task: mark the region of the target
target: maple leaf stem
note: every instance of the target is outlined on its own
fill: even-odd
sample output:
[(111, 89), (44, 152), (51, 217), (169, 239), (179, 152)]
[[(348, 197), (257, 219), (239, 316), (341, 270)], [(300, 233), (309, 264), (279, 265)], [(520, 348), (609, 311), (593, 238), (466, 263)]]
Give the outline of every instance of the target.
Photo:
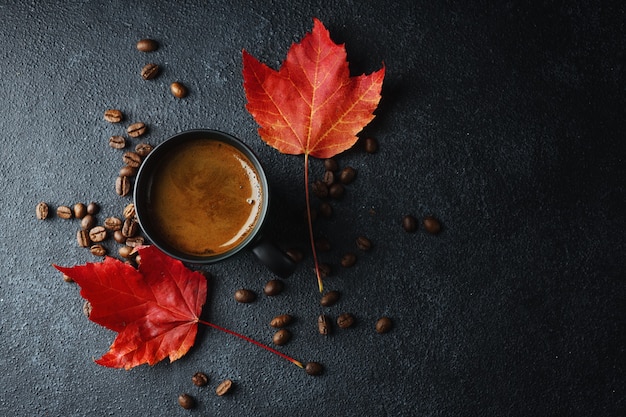
[(299, 361), (291, 357), (249, 337), (220, 326), (203, 320), (198, 320), (199, 323), (213, 328), (242, 339), (277, 355), (283, 358), (301, 368), (304, 368), (304, 365)]
[(312, 251), (316, 275), (318, 284), (319, 292), (323, 292), (323, 282), (321, 277), (315, 244), (312, 221), (311, 212), (310, 202), (309, 183), (309, 154), (305, 152), (304, 157), (304, 169), (305, 191), (305, 196), (307, 212), (307, 217), (310, 240), (311, 248)]

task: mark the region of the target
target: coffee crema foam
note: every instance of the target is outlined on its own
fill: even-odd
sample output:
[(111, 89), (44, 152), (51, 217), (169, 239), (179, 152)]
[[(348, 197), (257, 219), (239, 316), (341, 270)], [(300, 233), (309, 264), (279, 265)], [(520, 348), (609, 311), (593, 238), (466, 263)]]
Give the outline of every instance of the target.
[(263, 206), (263, 192), (259, 174), (249, 159), (239, 150), (231, 145), (218, 140), (208, 139), (198, 139), (189, 142), (172, 151), (164, 161), (155, 175), (152, 184), (149, 213), (153, 223), (158, 226), (158, 232), (169, 245), (187, 254), (195, 256), (213, 256), (222, 254), (236, 247), (244, 241), (259, 221)]

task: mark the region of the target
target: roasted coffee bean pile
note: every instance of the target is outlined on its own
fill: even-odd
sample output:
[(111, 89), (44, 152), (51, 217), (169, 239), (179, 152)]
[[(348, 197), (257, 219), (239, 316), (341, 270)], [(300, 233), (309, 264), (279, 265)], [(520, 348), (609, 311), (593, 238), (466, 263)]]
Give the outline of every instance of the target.
[[(235, 383), (229, 378), (223, 380), (215, 386), (215, 394), (220, 397), (224, 396), (232, 392), (235, 387)], [(198, 403), (195, 397), (188, 393), (181, 393), (178, 397), (178, 404), (185, 409), (192, 409), (196, 407)], [(191, 378), (193, 385), (200, 388), (207, 386), (209, 383), (209, 377), (203, 372), (196, 372)]]

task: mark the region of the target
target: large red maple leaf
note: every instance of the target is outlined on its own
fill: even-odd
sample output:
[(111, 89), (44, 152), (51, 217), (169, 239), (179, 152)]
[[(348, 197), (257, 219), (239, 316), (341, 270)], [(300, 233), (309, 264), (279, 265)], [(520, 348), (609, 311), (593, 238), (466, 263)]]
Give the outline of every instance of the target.
[(296, 155), (304, 154), (304, 174), (309, 232), (319, 291), (323, 290), (313, 235), (308, 184), (308, 172), (309, 156), (317, 158), (329, 158), (352, 147), (358, 139), (357, 134), (375, 117), (374, 112), (380, 100), (385, 67), (369, 75), (350, 76), (345, 47), (334, 43), (331, 39), (329, 32), (318, 19), (314, 19), (314, 29), (304, 37), (301, 43), (292, 45), (280, 69), (276, 71), (263, 64), (247, 52), (243, 50), (243, 65), (244, 87), (248, 102), (246, 107), (259, 125), (258, 133), (266, 143), (283, 153)]
[(69, 267), (53, 266), (71, 278), (81, 287), (81, 295), (91, 303), (92, 308), (89, 319), (118, 333), (108, 352), (95, 362), (103, 366), (128, 369), (146, 363), (152, 365), (169, 356), (171, 362), (185, 355), (194, 344), (200, 314), (207, 295), (207, 281), (203, 274), (189, 270), (182, 263), (167, 256), (151, 245), (138, 249), (142, 260), (138, 269), (108, 256), (103, 262)]

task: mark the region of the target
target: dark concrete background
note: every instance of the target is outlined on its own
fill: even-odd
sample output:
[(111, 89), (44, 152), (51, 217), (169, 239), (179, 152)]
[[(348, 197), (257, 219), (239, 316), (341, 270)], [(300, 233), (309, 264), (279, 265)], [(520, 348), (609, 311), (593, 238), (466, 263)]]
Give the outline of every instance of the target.
[[(56, 416), (206, 415), (215, 416), (625, 416), (624, 349), (625, 253), (624, 239), (626, 204), (624, 183), (625, 7), (576, 1), (530, 7), (527, 2), (315, 1), (176, 2), (116, 1), (0, 2), (0, 150), (0, 233), (0, 414)], [(40, 200), (55, 206), (97, 200), (104, 216), (119, 215), (130, 199), (116, 196), (113, 181), (121, 165), (120, 152), (107, 147), (108, 138), (138, 119), (149, 125), (148, 143), (158, 144), (169, 135), (190, 128), (215, 128), (234, 134), (250, 145), (264, 162), (276, 196), (269, 235), (286, 246), (307, 247), (307, 233), (301, 219), (304, 202), (302, 157), (280, 155), (261, 141), (244, 102), (240, 52), (244, 48), (276, 69), (290, 46), (312, 29), (312, 17), (321, 18), (336, 42), (345, 42), (353, 74), (375, 71), (384, 60), (387, 71), (378, 118), (363, 132), (380, 140), (380, 153), (368, 156), (359, 145), (337, 158), (341, 165), (354, 165), (359, 177), (336, 207), (334, 219), (317, 223), (316, 229), (332, 241), (335, 250), (321, 257), (336, 268), (326, 287), (343, 292), (341, 302), (325, 311), (333, 317), (346, 310), (358, 316), (357, 327), (325, 338), (316, 333), (315, 318), (320, 313), (310, 255), (287, 282), (286, 292), (276, 298), (261, 297), (252, 305), (238, 305), (231, 295), (240, 286), (260, 291), (270, 276), (248, 253), (206, 269), (214, 274), (204, 317), (269, 344), (273, 332), (267, 324), (272, 315), (285, 312), (295, 314), (294, 339), (280, 350), (303, 361), (316, 360), (326, 365), (325, 375), (315, 378), (277, 357), (226, 334), (202, 328), (193, 349), (179, 361), (125, 371), (102, 368), (91, 362), (105, 352), (115, 335), (85, 319), (77, 286), (63, 282), (51, 264), (71, 265), (98, 260), (75, 244), (76, 221), (36, 221), (33, 209)], [(445, 228), (440, 235), (406, 234), (399, 221), (406, 214), (439, 216)], [(360, 233), (374, 240), (375, 250), (361, 255), (355, 268), (340, 270), (338, 260)], [(159, 40), (161, 48), (150, 56), (135, 51), (135, 42), (144, 36)], [(101, 116), (107, 108), (119, 108), (128, 116), (123, 127), (105, 123)], [(138, 73), (151, 60), (164, 68), (159, 78), (146, 83)], [(180, 392), (190, 392), (200, 403), (195, 411), (183, 411), (175, 401)], [(189, 86), (190, 96), (180, 101), (169, 95), (168, 85), (177, 79)], [(375, 334), (373, 324), (382, 314), (392, 317), (396, 327), (386, 335)], [(217, 398), (213, 388), (225, 377), (236, 381), (233, 396)], [(189, 378), (200, 369), (210, 376), (209, 388), (195, 388)], [(321, 162), (313, 161), (312, 178), (322, 175)]]

